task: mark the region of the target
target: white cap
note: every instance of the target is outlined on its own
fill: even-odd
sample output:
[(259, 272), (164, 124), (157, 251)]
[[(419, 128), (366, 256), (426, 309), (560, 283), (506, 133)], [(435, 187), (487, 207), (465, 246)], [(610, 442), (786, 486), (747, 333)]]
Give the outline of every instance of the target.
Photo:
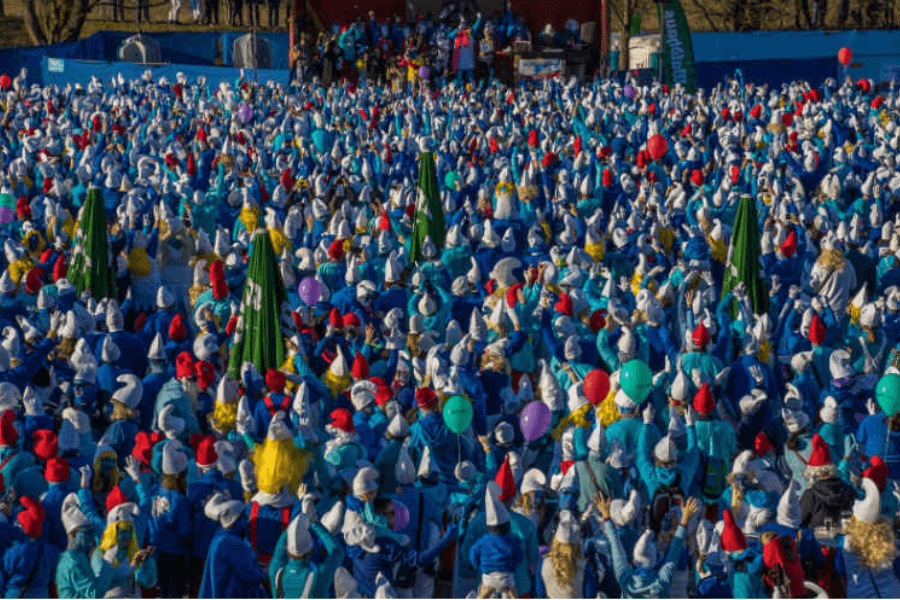
[[(395, 467), (394, 473), (397, 480), (401, 485), (408, 486), (413, 484), (416, 478), (416, 471), (415, 466), (409, 453), (407, 445), (403, 444), (400, 449)], [(400, 417), (399, 413), (395, 418)]]
[(157, 421), (158, 430), (162, 431), (171, 441), (179, 437), (184, 430), (186, 426), (185, 420), (173, 414), (175, 410), (175, 405), (171, 403), (166, 405), (160, 412)]
[(802, 514), (799, 499), (801, 487), (797, 480), (792, 479), (782, 495), (777, 506), (776, 520), (778, 524), (787, 527), (796, 529), (800, 527), (802, 522)]
[(206, 517), (212, 520), (217, 521), (225, 528), (231, 527), (239, 518), (243, 510), (243, 503), (236, 500), (229, 500), (222, 492), (217, 492), (207, 501), (204, 507), (204, 513)]
[(133, 409), (137, 408), (142, 398), (143, 390), (142, 380), (134, 374), (127, 373), (118, 376), (116, 380), (121, 386), (113, 393), (112, 398)]
[(633, 553), (633, 561), (635, 565), (650, 568), (656, 565), (658, 557), (657, 548), (653, 540), (654, 536), (653, 532), (648, 529), (643, 532), (635, 545)]
[(299, 556), (305, 556), (312, 550), (313, 542), (309, 527), (310, 525), (308, 517), (303, 513), (299, 513), (291, 522), (287, 530), (287, 551), (290, 555)]
[(352, 488), (355, 496), (360, 497), (371, 492), (378, 490), (378, 484), (379, 472), (375, 469), (371, 467), (364, 467), (357, 472), (353, 480)]
[(673, 463), (676, 459), (676, 447), (670, 435), (666, 435), (657, 443), (654, 449), (654, 457), (659, 461), (663, 463)]
[(161, 333), (157, 332), (151, 343), (148, 354), (148, 359), (155, 361), (165, 361), (167, 358), (164, 351), (164, 342)]
[(535, 491), (543, 490), (547, 484), (547, 479), (545, 474), (540, 469), (532, 468), (527, 471), (524, 475), (520, 487), (520, 493), (523, 495)]
[(493, 526), (498, 526), (509, 522), (510, 516), (506, 507), (499, 499), (502, 492), (497, 482), (491, 481), (487, 484), (485, 495), (486, 525), (490, 527)]
[(853, 514), (858, 520), (872, 524), (879, 522), (881, 511), (880, 493), (876, 484), (870, 478), (863, 478), (861, 486), (866, 496), (861, 500), (855, 501), (853, 507)]
[(66, 534), (70, 534), (76, 530), (82, 528), (91, 528), (92, 522), (81, 509), (77, 494), (78, 493), (72, 492), (65, 497), (61, 509), (61, 521)]
[(163, 448), (162, 457), (162, 468), (163, 474), (170, 475), (179, 474), (185, 471), (188, 466), (188, 460), (187, 455), (183, 452), (181, 443), (177, 440), (168, 440)]

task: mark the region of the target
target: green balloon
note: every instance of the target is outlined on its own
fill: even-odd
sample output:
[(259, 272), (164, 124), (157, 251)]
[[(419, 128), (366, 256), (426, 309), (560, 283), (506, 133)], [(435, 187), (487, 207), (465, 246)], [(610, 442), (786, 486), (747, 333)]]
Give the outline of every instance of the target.
[(473, 415), (472, 403), (466, 398), (462, 396), (453, 396), (445, 402), (442, 413), (446, 425), (454, 434), (461, 434), (468, 428), (472, 421)]
[(640, 404), (645, 400), (652, 390), (652, 374), (650, 369), (647, 364), (640, 360), (635, 359), (627, 363), (621, 370), (619, 380), (620, 385), (623, 390), (635, 404)]
[(446, 173), (444, 181), (445, 187), (451, 190), (456, 190), (456, 185), (460, 178), (458, 174), (454, 171), (450, 171)]
[(878, 382), (875, 390), (877, 402), (882, 409), (888, 416), (892, 417), (900, 411), (900, 375), (893, 373), (888, 373), (881, 378)]
[(0, 207), (3, 207), (15, 209), (16, 205), (16, 201), (11, 194), (7, 193), (0, 193)]

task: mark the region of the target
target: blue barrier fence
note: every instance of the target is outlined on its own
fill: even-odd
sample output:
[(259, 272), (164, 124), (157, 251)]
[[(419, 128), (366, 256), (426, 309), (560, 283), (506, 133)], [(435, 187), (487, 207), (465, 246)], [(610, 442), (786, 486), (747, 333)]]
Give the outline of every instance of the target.
[[(233, 83), (240, 77), (240, 69), (191, 65), (171, 65), (149, 66), (120, 62), (103, 62), (74, 59), (66, 59), (44, 58), (41, 71), (44, 84), (64, 86), (69, 83), (80, 83), (85, 86), (93, 76), (105, 82), (120, 73), (127, 79), (139, 79), (149, 68), (155, 81), (163, 77), (175, 82), (176, 73), (182, 72), (191, 82), (201, 75), (207, 77), (207, 85), (215, 87), (222, 81)], [(284, 85), (289, 84), (290, 74), (289, 70), (258, 70), (257, 75), (261, 84), (271, 80)]]
[[(879, 83), (900, 77), (900, 33), (889, 31), (808, 32), (787, 31), (740, 33), (699, 32), (692, 35), (699, 84), (703, 87), (712, 87), (741, 68), (747, 81), (776, 85), (796, 79), (804, 79), (817, 83), (828, 77), (840, 77), (844, 72), (837, 63), (835, 54), (841, 46), (853, 48), (854, 60), (845, 72), (853, 78), (870, 78)], [(67, 66), (65, 73), (52, 73), (52, 82), (82, 81), (81, 61), (90, 61), (94, 74), (105, 79), (117, 73), (143, 73), (145, 67), (116, 62), (118, 46), (132, 33), (105, 31), (76, 42), (42, 47), (24, 47), (0, 50), (0, 73), (16, 73), (23, 67), (28, 69), (30, 82), (49, 83), (43, 63), (45, 57), (62, 59)], [(247, 32), (230, 31), (205, 33), (189, 32), (151, 33), (147, 35), (160, 43), (163, 61), (171, 65), (172, 72), (208, 74), (220, 55), (224, 66), (231, 66), (234, 40)], [(261, 32), (259, 36), (271, 43), (273, 71), (289, 69), (289, 34)], [(278, 79), (288, 79), (286, 72)]]

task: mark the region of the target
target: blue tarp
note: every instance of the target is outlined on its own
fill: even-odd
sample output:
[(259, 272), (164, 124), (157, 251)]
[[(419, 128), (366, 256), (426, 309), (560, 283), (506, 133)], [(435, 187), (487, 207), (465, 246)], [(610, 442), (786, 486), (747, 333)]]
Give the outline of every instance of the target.
[[(207, 86), (216, 87), (222, 80), (233, 84), (240, 75), (240, 70), (232, 68), (186, 65), (147, 66), (120, 62), (101, 62), (72, 59), (58, 59), (44, 58), (42, 66), (43, 81), (45, 85), (55, 84), (61, 86), (71, 83), (87, 84), (93, 75), (105, 82), (120, 73), (127, 79), (139, 79), (149, 67), (155, 81), (165, 76), (169, 81), (174, 81), (177, 73), (182, 71), (189, 81), (194, 81), (201, 75), (207, 77)], [(258, 70), (258, 78), (261, 83), (271, 80), (285, 85), (289, 84), (290, 72), (286, 70)]]

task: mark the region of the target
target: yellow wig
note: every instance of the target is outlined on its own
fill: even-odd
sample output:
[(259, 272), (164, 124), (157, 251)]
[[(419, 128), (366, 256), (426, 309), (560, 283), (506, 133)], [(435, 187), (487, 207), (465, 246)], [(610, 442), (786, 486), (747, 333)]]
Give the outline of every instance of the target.
[(212, 414), (210, 417), (210, 424), (219, 432), (223, 434), (231, 432), (235, 426), (238, 402), (223, 402), (216, 400)]
[[(123, 521), (110, 524), (105, 529), (100, 543), (98, 549), (101, 554), (118, 543), (117, 536), (119, 531), (127, 529), (131, 529), (131, 539), (127, 551), (128, 562), (131, 562), (138, 549), (136, 534), (133, 523)], [(118, 558), (113, 566), (114, 567), (119, 567)]]
[(252, 233), (258, 228), (260, 211), (257, 207), (250, 207), (246, 206), (241, 209), (239, 217), (240, 222), (242, 223), (247, 231)]
[(884, 519), (876, 523), (867, 523), (853, 516), (848, 523), (847, 527), (848, 545), (849, 550), (858, 556), (867, 567), (874, 570), (888, 568), (898, 555), (891, 523)]
[(621, 416), (614, 402), (615, 392), (610, 390), (606, 398), (597, 406), (596, 415), (603, 427), (607, 427), (618, 420)]
[(590, 422), (587, 418), (587, 414), (593, 407), (588, 403), (583, 406), (573, 413), (563, 418), (551, 434), (554, 440), (559, 440), (564, 432), (569, 426), (582, 427), (590, 427)]
[(267, 438), (263, 443), (256, 446), (253, 455), (253, 461), (257, 477), (257, 485), (260, 492), (275, 494), (285, 488), (291, 491), (296, 490), (304, 476), (308, 463), (307, 453), (295, 446), (292, 439), (278, 440), (272, 440)]

